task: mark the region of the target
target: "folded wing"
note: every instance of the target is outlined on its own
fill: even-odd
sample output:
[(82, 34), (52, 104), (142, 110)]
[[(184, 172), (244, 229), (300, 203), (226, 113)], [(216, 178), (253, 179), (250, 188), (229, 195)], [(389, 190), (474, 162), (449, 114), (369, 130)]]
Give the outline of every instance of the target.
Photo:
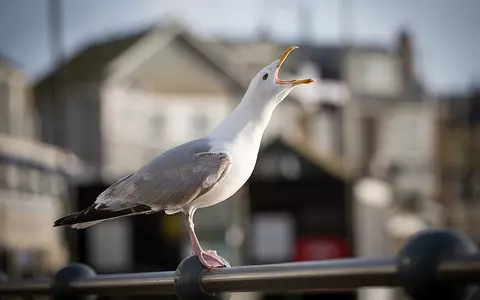
[(200, 139), (176, 147), (158, 156), (136, 172), (125, 177), (116, 182), (99, 195), (94, 203), (86, 209), (63, 218), (56, 221), (54, 226), (71, 225), (76, 228), (82, 228), (90, 226), (104, 220), (132, 215), (153, 213), (158, 211), (176, 209), (181, 208), (213, 188), (228, 172), (233, 162), (231, 156), (225, 152), (211, 152), (211, 147), (209, 141), (205, 139)]

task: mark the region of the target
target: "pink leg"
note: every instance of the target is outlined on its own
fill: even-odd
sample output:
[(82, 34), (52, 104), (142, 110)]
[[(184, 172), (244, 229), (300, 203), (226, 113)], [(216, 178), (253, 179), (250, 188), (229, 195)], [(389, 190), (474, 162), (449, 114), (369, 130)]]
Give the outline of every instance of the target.
[(192, 211), (186, 216), (185, 221), (188, 230), (192, 245), (193, 249), (193, 254), (197, 256), (202, 264), (206, 267), (210, 269), (215, 268), (221, 268), (225, 267), (225, 266), (221, 258), (217, 255), (216, 251), (210, 250), (203, 251), (194, 231), (193, 215), (194, 211)]

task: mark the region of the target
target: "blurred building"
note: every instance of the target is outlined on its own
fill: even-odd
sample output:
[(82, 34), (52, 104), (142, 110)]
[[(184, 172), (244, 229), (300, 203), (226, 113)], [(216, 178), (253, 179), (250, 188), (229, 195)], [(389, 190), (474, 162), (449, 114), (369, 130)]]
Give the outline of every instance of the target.
[[(320, 85), (317, 95), (321, 108), (310, 117), (311, 130), (317, 127), (322, 134), (309, 134), (320, 140), (316, 144), (329, 145), (330, 153), (337, 153), (345, 158), (347, 168), (356, 180), (370, 176), (374, 176), (388, 179), (388, 183), (395, 191), (396, 205), (410, 207), (429, 225), (441, 225), (441, 210), (438, 204), (439, 153), (438, 149), (440, 122), (442, 117), (438, 100), (431, 96), (414, 73), (413, 43), (411, 35), (406, 32), (400, 32), (395, 47), (346, 45), (338, 46), (307, 47), (304, 51), (305, 60), (309, 61), (322, 81), (327, 81), (326, 91)], [(358, 240), (365, 240), (361, 233), (376, 235), (374, 231), (361, 229), (359, 225)], [(412, 206), (406, 204), (413, 201)], [(361, 219), (360, 224), (365, 224)]]
[[(211, 39), (199, 39), (177, 24), (154, 28), (104, 41), (99, 41), (87, 46), (39, 81), (35, 87), (36, 104), (41, 121), (41, 136), (44, 141), (70, 149), (80, 156), (86, 164), (87, 172), (78, 188), (77, 210), (90, 205), (101, 191), (116, 180), (132, 172), (159, 153), (188, 140), (200, 137), (216, 126), (233, 108), (241, 98), (253, 75), (269, 61), (277, 59), (282, 50), (277, 44), (239, 45), (234, 46)], [(134, 268), (175, 268), (181, 256), (188, 255), (191, 250), (187, 236), (183, 235), (179, 216), (154, 215), (102, 223), (79, 233), (78, 258), (91, 264), (100, 271), (125, 271)], [(236, 199), (196, 213), (196, 228), (205, 247), (213, 247), (234, 264), (241, 261), (241, 250), (227, 244), (225, 234), (229, 227), (238, 228), (240, 222), (245, 219), (245, 210), (237, 207), (242, 205), (241, 197), (235, 196)], [(269, 137), (279, 132), (292, 132), (295, 127), (285, 123), (277, 115), (277, 122), (269, 128)], [(298, 114), (293, 105), (287, 104), (278, 109), (286, 114)], [(126, 249), (117, 256), (109, 254), (109, 249)], [(151, 229), (148, 237), (143, 228), (160, 228), (159, 232)], [(176, 248), (179, 238), (183, 240), (182, 250)]]
[[(106, 41), (100, 41), (84, 48), (36, 84), (35, 93), (42, 126), (41, 134), (44, 140), (70, 148), (87, 163), (88, 173), (78, 187), (78, 209), (88, 206), (107, 185), (133, 171), (157, 154), (182, 142), (202, 136), (219, 123), (238, 102), (254, 74), (269, 62), (277, 59), (284, 46), (268, 40), (245, 42), (237, 42), (195, 37), (179, 25), (154, 28)], [(68, 234), (79, 233), (78, 259), (89, 263), (100, 272), (135, 271), (174, 269), (182, 257), (190, 254), (190, 244), (178, 216), (166, 216), (161, 214), (122, 219), (106, 222), (79, 232), (67, 230)], [(252, 209), (250, 202), (263, 200), (249, 191), (249, 184), (230, 200), (196, 213), (196, 229), (205, 248), (215, 248), (234, 265), (247, 262), (249, 252), (245, 238)], [(310, 142), (301, 129), (304, 116), (310, 108), (301, 104), (300, 96), (294, 95), (278, 107), (264, 136), (264, 144), (268, 145), (280, 138), (286, 138), (300, 149), (310, 149)], [(336, 213), (343, 217), (339, 220), (344, 226), (337, 237), (346, 243), (352, 236), (347, 234), (351, 227), (343, 222), (347, 219), (345, 180), (316, 162), (312, 163), (326, 179), (339, 184), (331, 203), (338, 199)], [(288, 60), (281, 76), (287, 78), (298, 72)], [(301, 189), (301, 182), (308, 185), (308, 180), (293, 179), (289, 184)], [(307, 204), (321, 196), (308, 193), (303, 195)], [(304, 224), (298, 237), (308, 234), (304, 229), (309, 227)], [(301, 159), (309, 161), (304, 154), (295, 154)], [(326, 222), (326, 228), (331, 228), (332, 222)], [(304, 101), (313, 96), (302, 95)], [(337, 156), (336, 147), (331, 154)], [(293, 153), (291, 147), (283, 147)]]
[(479, 86), (475, 86), (463, 94), (452, 95), (446, 96), (444, 108), (445, 110), (440, 143), (441, 155), (441, 175), (440, 182), (442, 187), (441, 194), (441, 201), (448, 209), (449, 213), (444, 215), (448, 226), (467, 233), (478, 243), (480, 243), (480, 235), (478, 219), (480, 204), (480, 92)]
[[(443, 114), (438, 100), (425, 89), (414, 71), (415, 62), (412, 37), (408, 32), (401, 32), (394, 47), (367, 45), (303, 45), (298, 51), (302, 53), (293, 62), (292, 72), (319, 79), (320, 84), (314, 88), (298, 90), (292, 93), (299, 101), (303, 110), (299, 124), (302, 135), (311, 147), (327, 158), (341, 157), (343, 166), (349, 172), (353, 193), (346, 193), (352, 210), (355, 256), (387, 256), (393, 254), (407, 237), (418, 231), (431, 226), (441, 226), (444, 220), (443, 207), (440, 201), (440, 152), (439, 147)], [(365, 294), (366, 299), (384, 296), (381, 291), (379, 295)], [(356, 193), (361, 190), (362, 196)]]
[[(308, 201), (327, 197), (339, 205), (337, 212), (348, 223), (340, 234), (358, 256), (390, 255), (407, 236), (422, 228), (442, 224), (441, 210), (438, 204), (440, 158), (438, 149), (441, 115), (436, 101), (424, 88), (414, 73), (413, 45), (408, 33), (400, 33), (396, 47), (339, 45), (331, 46), (304, 45), (288, 59), (280, 74), (282, 78), (314, 77), (320, 84), (308, 88), (295, 90), (290, 98), (279, 105), (264, 136), (264, 146), (253, 179), (231, 200), (198, 212), (196, 221), (202, 243), (217, 250), (234, 264), (242, 262), (255, 247), (251, 239), (243, 242), (248, 220), (254, 214), (259, 191), (284, 172), (295, 174), (299, 161), (325, 175), (317, 177), (337, 182), (340, 188), (332, 194), (323, 189), (303, 195)], [(237, 103), (254, 74), (267, 63), (276, 59), (285, 46), (267, 39), (247, 41), (228, 41), (194, 36), (182, 27), (175, 25), (159, 27), (91, 44), (80, 51), (36, 84), (35, 95), (41, 123), (41, 136), (44, 141), (74, 150), (86, 163), (88, 171), (79, 186), (77, 210), (88, 206), (103, 189), (116, 180), (132, 172), (157, 154), (182, 142), (199, 137), (217, 125)], [(129, 218), (103, 223), (80, 232), (79, 258), (101, 271), (122, 271), (175, 268), (181, 257), (189, 254), (190, 247), (177, 216), (154, 215)], [(391, 191), (391, 199), (385, 199), (384, 204), (375, 206), (352, 194), (352, 185), (368, 178), (379, 178), (384, 181), (383, 189)], [(301, 176), (292, 180), (291, 191), (308, 183), (309, 179)], [(337, 176), (331, 167), (318, 161), (335, 163), (345, 176)], [(273, 180), (258, 180), (270, 167)], [(268, 160), (268, 151), (273, 151), (278, 159)], [(311, 160), (305, 151), (314, 153), (319, 160)], [(113, 249), (124, 249), (115, 255), (111, 255)], [(319, 220), (327, 227), (335, 223)], [(295, 159), (282, 159), (284, 155)]]
[[(395, 192), (395, 207), (414, 211), (426, 226), (437, 226), (443, 223), (442, 207), (440, 199), (440, 152), (439, 147), (442, 121), (444, 117), (439, 100), (431, 95), (424, 87), (414, 71), (415, 63), (413, 38), (409, 32), (401, 31), (398, 36), (394, 47), (371, 45), (304, 45), (298, 50), (301, 54), (294, 58), (292, 72), (316, 78), (321, 84), (309, 89), (298, 89), (292, 93), (299, 101), (304, 110), (299, 124), (305, 138), (316, 150), (327, 157), (339, 156), (344, 158), (345, 167), (352, 175), (353, 183), (360, 179), (373, 176), (381, 179)], [(366, 240), (362, 232), (377, 236), (374, 230), (365, 230), (359, 225), (358, 240)], [(392, 243), (385, 241), (389, 250), (384, 249), (385, 254), (395, 249)], [(362, 219), (359, 224), (365, 224)], [(396, 242), (401, 243), (402, 238)]]
[(70, 197), (69, 178), (79, 172), (81, 167), (77, 158), (72, 154), (61, 149), (39, 141), (37, 137), (37, 121), (30, 87), (20, 68), (8, 59), (0, 58), (0, 270), (4, 271), (12, 278), (39, 275), (53, 272), (68, 260), (68, 250), (61, 231), (53, 228), (53, 221), (61, 215)]
[[(440, 112), (437, 101), (424, 88), (414, 72), (413, 42), (411, 36), (403, 31), (398, 38), (396, 46), (392, 49), (385, 48), (367, 49), (349, 49), (347, 53), (345, 75), (353, 99), (345, 108), (345, 154), (356, 179), (356, 186), (363, 184), (363, 190), (357, 189), (354, 195), (355, 227), (356, 254), (360, 256), (388, 256), (394, 254), (407, 238), (419, 231), (429, 227), (442, 225), (442, 209), (438, 201), (438, 165), (438, 145)], [(391, 291), (369, 290), (358, 293), (362, 299), (392, 299), (396, 296)], [(379, 183), (365, 188), (366, 180), (373, 180)], [(372, 202), (380, 194), (384, 198), (380, 201)]]

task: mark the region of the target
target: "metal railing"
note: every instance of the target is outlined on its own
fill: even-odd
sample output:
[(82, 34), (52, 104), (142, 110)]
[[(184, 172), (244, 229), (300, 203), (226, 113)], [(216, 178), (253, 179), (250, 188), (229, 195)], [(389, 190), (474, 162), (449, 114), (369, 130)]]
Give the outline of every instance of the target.
[(84, 295), (131, 295), (176, 294), (179, 299), (225, 299), (233, 292), (261, 291), (266, 292), (293, 291), (328, 291), (351, 290), (363, 287), (402, 287), (412, 299), (466, 299), (475, 289), (474, 285), (480, 283), (480, 256), (474, 243), (465, 236), (447, 230), (435, 230), (423, 232), (411, 238), (402, 249), (396, 258), (386, 259), (344, 259), (338, 260), (235, 267), (229, 267), (221, 269), (206, 270), (194, 256), (185, 259), (174, 272), (162, 272), (110, 275), (97, 275), (90, 267), (80, 264), (71, 264), (61, 269), (53, 279), (44, 281), (0, 282), (0, 296), (10, 294), (24, 295), (29, 294), (46, 294), (53, 295), (55, 299), (70, 299)]

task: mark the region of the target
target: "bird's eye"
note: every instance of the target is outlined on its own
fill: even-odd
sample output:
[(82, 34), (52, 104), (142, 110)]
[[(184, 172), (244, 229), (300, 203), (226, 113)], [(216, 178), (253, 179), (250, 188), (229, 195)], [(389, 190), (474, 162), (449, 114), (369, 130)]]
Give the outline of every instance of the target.
[(268, 77), (268, 73), (267, 73), (263, 75), (263, 80), (266, 80)]

